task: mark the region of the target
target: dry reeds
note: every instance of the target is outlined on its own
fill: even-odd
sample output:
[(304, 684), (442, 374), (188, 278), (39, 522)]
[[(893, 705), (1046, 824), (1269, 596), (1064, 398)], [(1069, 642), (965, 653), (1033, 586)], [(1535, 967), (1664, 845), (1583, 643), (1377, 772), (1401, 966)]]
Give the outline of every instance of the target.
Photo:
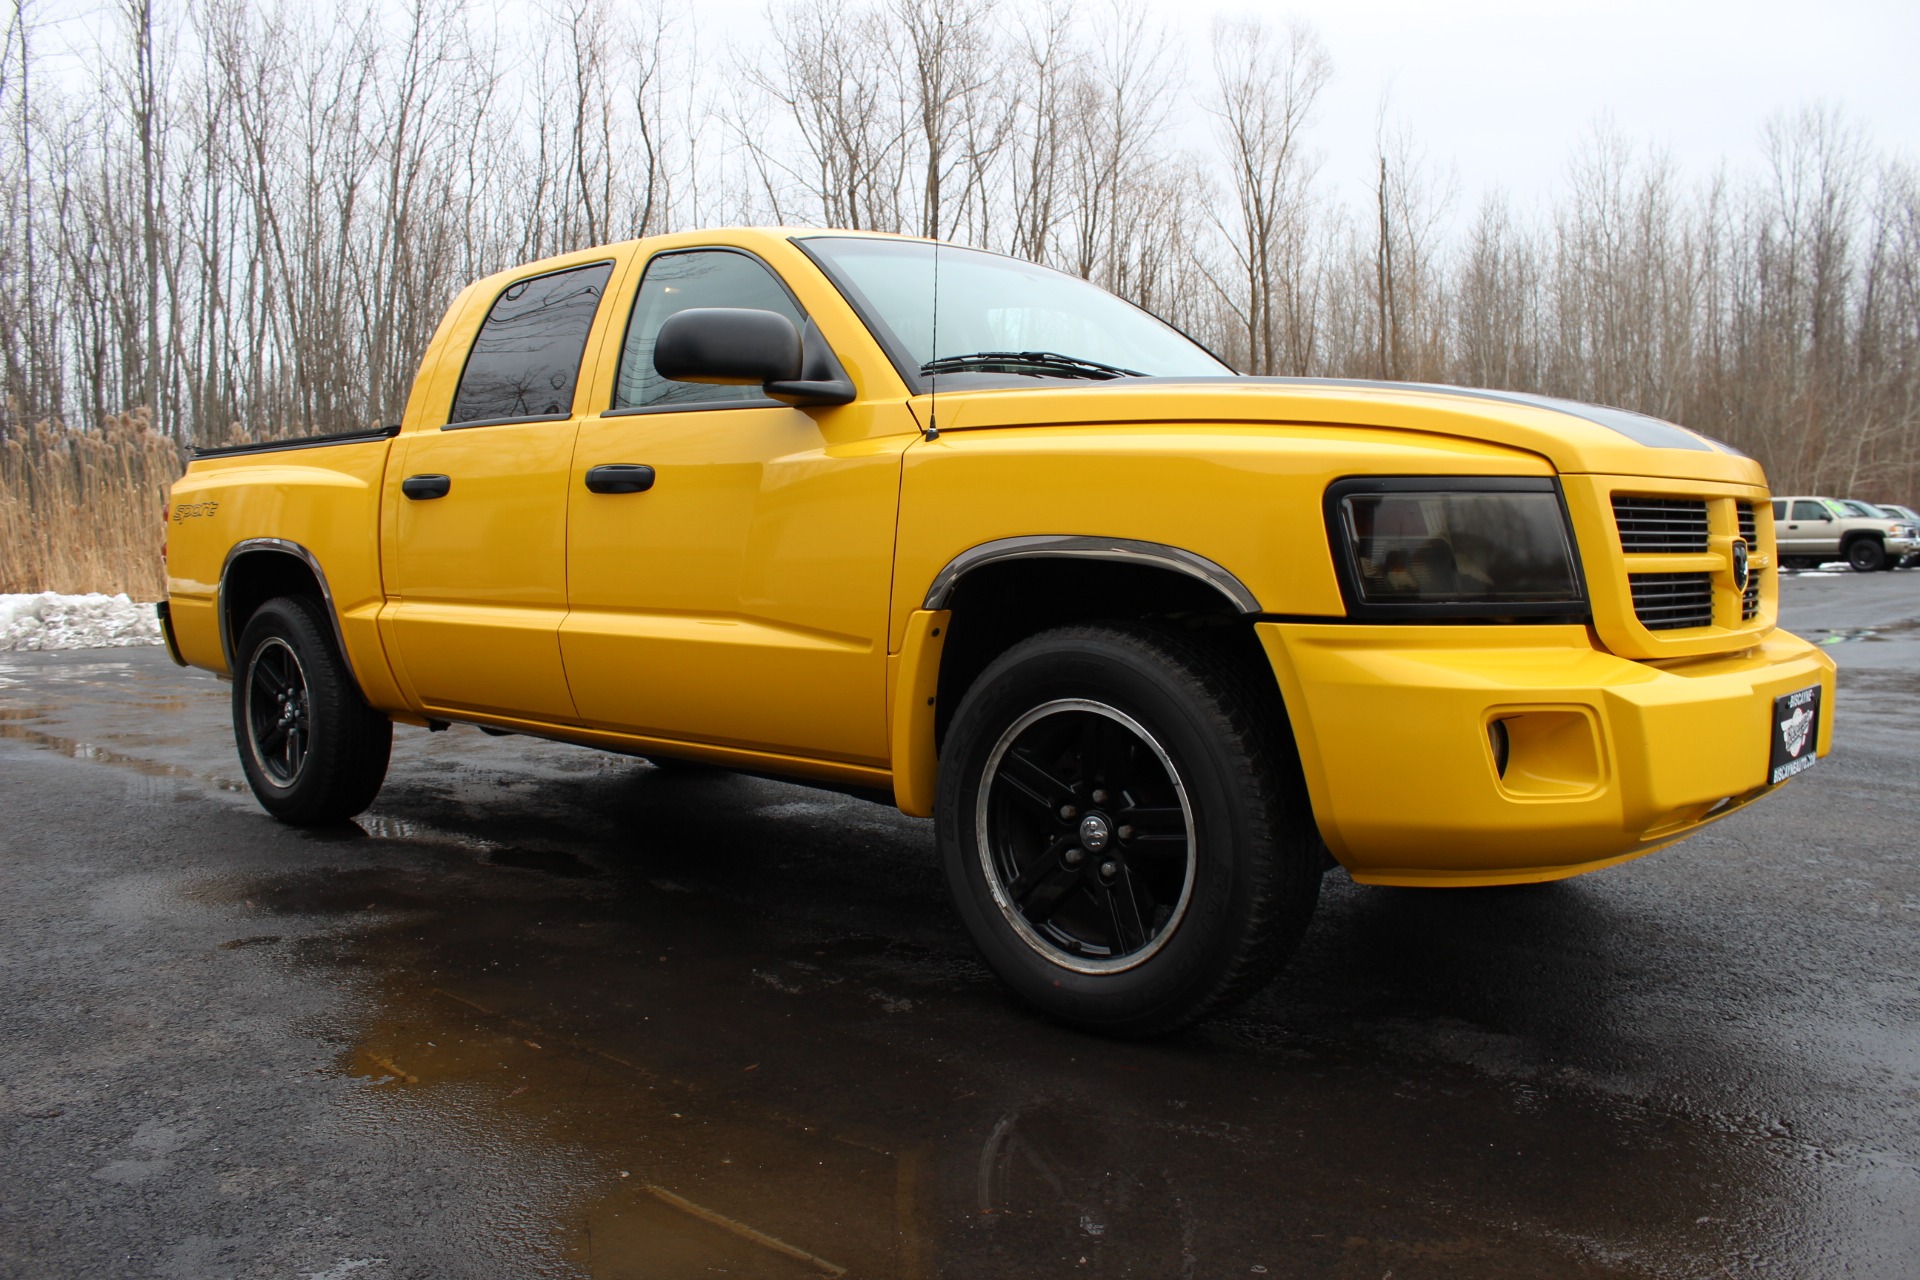
[(167, 489), (183, 470), (178, 447), (154, 429), (146, 409), (108, 416), (97, 431), (79, 431), (51, 421), (0, 440), (0, 592), (124, 592), (136, 600), (160, 599), (165, 582), (160, 550), (163, 533), (162, 510)]

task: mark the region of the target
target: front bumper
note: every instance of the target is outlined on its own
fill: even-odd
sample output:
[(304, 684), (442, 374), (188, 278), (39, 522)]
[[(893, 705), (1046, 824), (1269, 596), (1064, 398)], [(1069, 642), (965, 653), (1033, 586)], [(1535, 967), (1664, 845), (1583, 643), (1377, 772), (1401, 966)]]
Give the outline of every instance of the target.
[[(1818, 683), (1823, 689), (1817, 751), (1830, 750), (1835, 666), (1827, 653), (1779, 630), (1750, 648), (1722, 656), (1653, 663), (1627, 660), (1599, 649), (1585, 626), (1375, 626), (1263, 623), (1256, 626), (1288, 704), (1318, 824), (1331, 850), (1358, 882), (1381, 884), (1501, 884), (1561, 878), (1647, 853), (1766, 793), (1773, 698)], [(1510, 758), (1503, 777), (1488, 726), (1497, 719), (1506, 725)]]

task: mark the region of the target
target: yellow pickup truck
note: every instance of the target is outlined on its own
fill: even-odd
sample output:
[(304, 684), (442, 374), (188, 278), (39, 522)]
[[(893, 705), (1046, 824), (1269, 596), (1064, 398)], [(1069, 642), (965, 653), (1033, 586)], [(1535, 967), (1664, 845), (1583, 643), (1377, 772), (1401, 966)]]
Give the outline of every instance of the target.
[(264, 808), (290, 823), (341, 821), (372, 803), (386, 771), (392, 721), (438, 729), (451, 722), (853, 790), (931, 818), (956, 907), (989, 964), (1019, 995), (1070, 1024), (1122, 1034), (1156, 1033), (1225, 1008), (1268, 982), (1300, 937), (1335, 861), (1361, 884), (1481, 886), (1555, 880), (1651, 852), (1760, 797), (1829, 751), (1834, 666), (1820, 650), (1777, 629), (1776, 549), (1765, 475), (1748, 457), (1680, 427), (1632, 413), (1524, 395), (1435, 386), (1239, 376), (1177, 330), (1082, 280), (995, 254), (887, 235), (758, 229), (669, 235), (568, 254), (479, 280), (455, 299), (426, 352), (400, 425), (365, 433), (202, 451), (172, 492), (165, 631), (177, 660), (233, 676), (233, 724), (245, 773)]

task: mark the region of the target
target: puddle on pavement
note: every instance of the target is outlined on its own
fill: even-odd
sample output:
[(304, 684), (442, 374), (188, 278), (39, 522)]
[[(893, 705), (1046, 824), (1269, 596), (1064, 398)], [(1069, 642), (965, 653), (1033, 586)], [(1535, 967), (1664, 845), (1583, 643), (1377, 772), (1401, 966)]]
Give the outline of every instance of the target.
[(25, 708), (0, 708), (0, 738), (25, 741), (75, 759), (125, 768), (147, 777), (172, 778), (202, 782), (227, 792), (239, 792), (247, 790), (243, 781), (199, 772), (183, 766), (116, 751), (98, 744), (64, 737), (31, 727), (45, 719), (45, 713)]
[(1867, 627), (1828, 629), (1815, 628), (1805, 629), (1801, 634), (1818, 644), (1825, 645), (1865, 641), (1902, 640), (1920, 638), (1920, 620), (1910, 619), (1894, 623)]
[(1578, 1089), (1543, 1068), (1485, 1070), (1483, 1044), (1458, 1063), (1369, 1054), (1252, 1017), (1156, 1045), (1094, 1041), (1025, 1016), (965, 954), (840, 930), (765, 906), (808, 896), (808, 872), (772, 873), (785, 854), (763, 840), (762, 906), (723, 902), (686, 847), (589, 850), (602, 878), (498, 877), (409, 822), (332, 848), (385, 860), (225, 884), (217, 895), (272, 915), (338, 916), (340, 929), (291, 945), (293, 963), (338, 974), (365, 1004), (341, 1068), (364, 1081), (370, 1115), (434, 1115), (436, 1130), (474, 1135), (476, 1149), (564, 1159), (575, 1194), (551, 1216), (570, 1262), (590, 1277), (1040, 1275), (1410, 1274), (1460, 1266), (1482, 1276), (1679, 1271), (1773, 1230), (1749, 1206), (1770, 1178), (1765, 1145), (1712, 1120)]

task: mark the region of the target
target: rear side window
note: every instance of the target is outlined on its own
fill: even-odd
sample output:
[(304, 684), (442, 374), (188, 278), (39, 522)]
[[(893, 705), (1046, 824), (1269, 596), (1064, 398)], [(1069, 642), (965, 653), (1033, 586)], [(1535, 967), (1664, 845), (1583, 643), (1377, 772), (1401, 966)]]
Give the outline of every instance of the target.
[(1823, 504), (1817, 501), (1807, 500), (1794, 501), (1792, 519), (1796, 521), (1817, 520), (1827, 519), (1829, 514)]
[(704, 404), (741, 406), (778, 404), (755, 387), (686, 383), (663, 378), (654, 368), (653, 351), (661, 325), (672, 315), (691, 308), (727, 307), (775, 311), (801, 327), (805, 319), (786, 290), (763, 264), (744, 254), (717, 249), (658, 254), (648, 265), (636, 299), (624, 345), (612, 405), (613, 409)]
[(454, 399), (448, 425), (564, 417), (570, 413), (585, 344), (612, 269), (612, 263), (599, 263), (521, 280), (509, 286), (498, 296), (475, 340)]
[(1776, 521), (1784, 521), (1787, 517), (1787, 504), (1785, 500), (1775, 500), (1772, 504), (1773, 516)]

